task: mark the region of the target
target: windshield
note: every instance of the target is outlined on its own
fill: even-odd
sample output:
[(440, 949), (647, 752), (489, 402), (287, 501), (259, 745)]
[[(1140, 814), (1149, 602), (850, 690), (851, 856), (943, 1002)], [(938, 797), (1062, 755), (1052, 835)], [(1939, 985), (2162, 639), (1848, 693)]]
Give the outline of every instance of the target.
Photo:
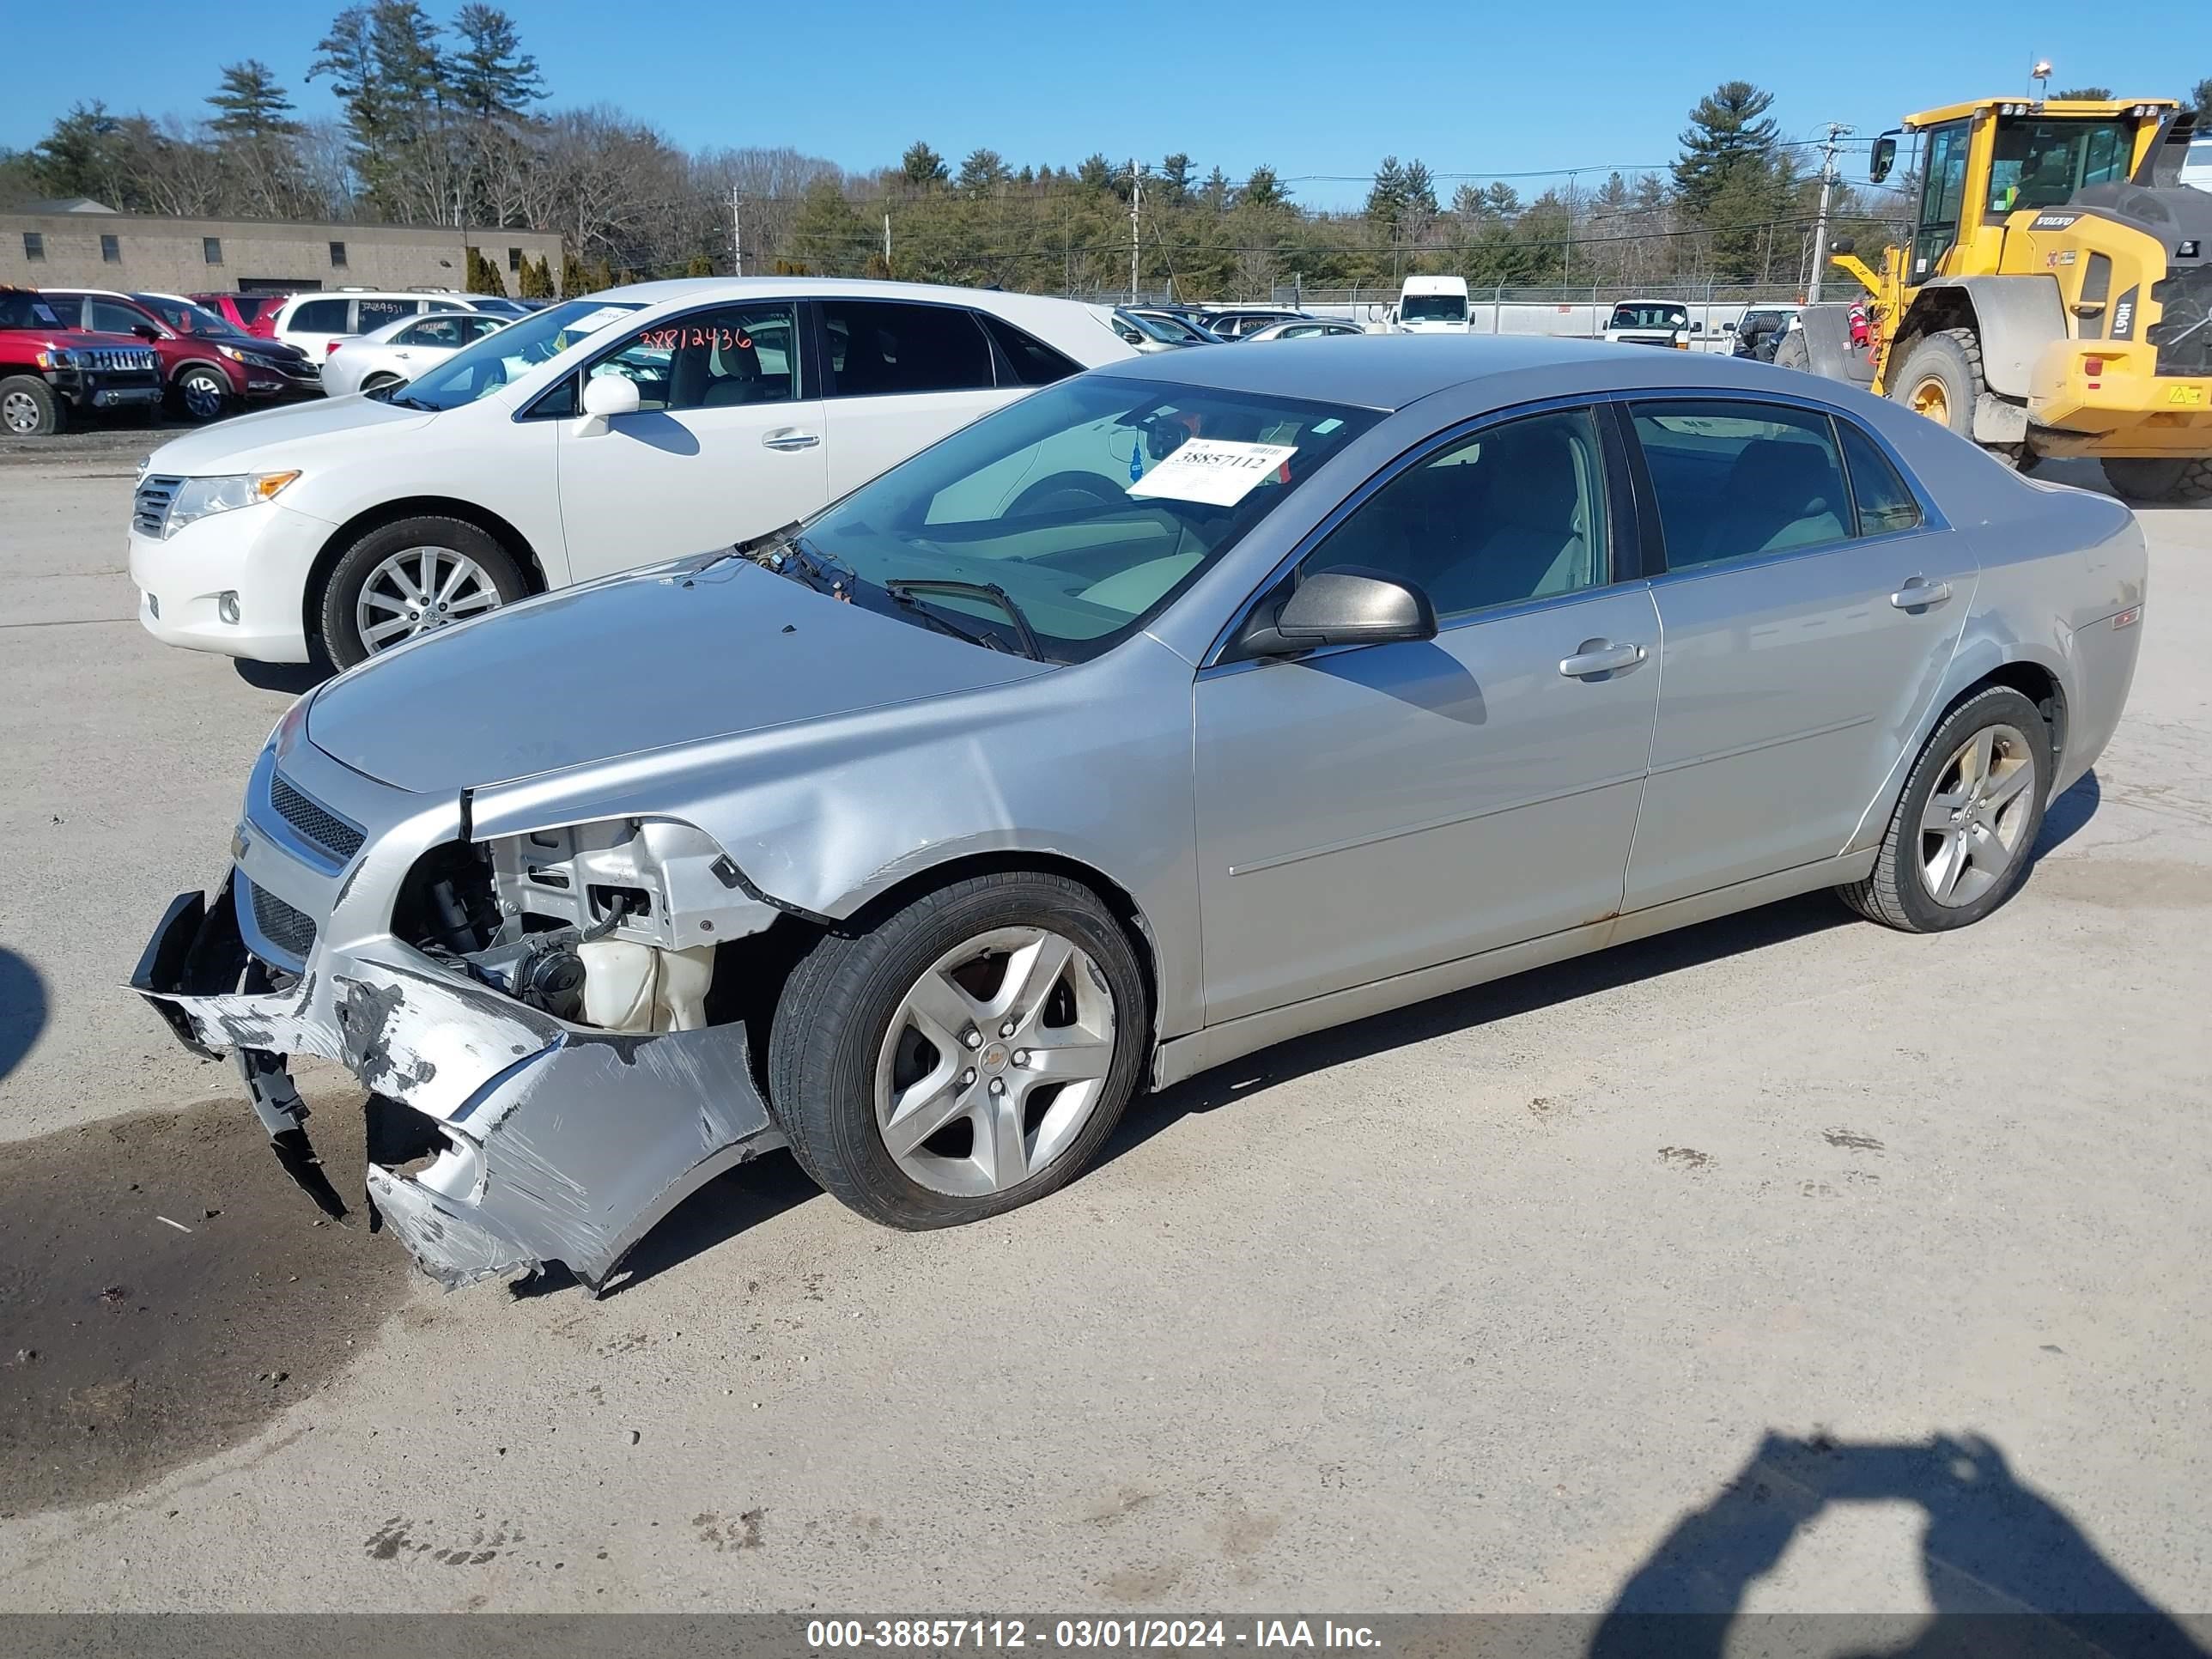
[[(1369, 410), (1207, 388), (1086, 374), (1038, 392), (960, 431), (861, 488), (807, 525), (803, 546), (850, 569), (866, 603), (927, 627), (932, 611), (1010, 651), (1023, 647), (1018, 625), (988, 592), (945, 591), (928, 584), (996, 585), (1013, 602), (1047, 659), (1072, 662), (1094, 657), (1137, 630), (1331, 456), (1379, 418)], [(921, 584), (905, 606), (889, 602), (886, 589)]]
[(2083, 185), (2125, 179), (2132, 152), (2132, 124), (2125, 121), (2037, 118), (2006, 117), (1998, 120), (1990, 180), (1990, 211), (2000, 213), (2055, 206), (2066, 203)]
[(578, 342), (642, 307), (637, 301), (572, 301), (534, 313), (487, 335), (410, 383), (390, 401), (408, 407), (443, 410), (467, 404), (517, 380)]
[(183, 335), (230, 339), (252, 338), (224, 318), (200, 306), (160, 296), (142, 295), (134, 296), (172, 329)]
[(1630, 303), (1617, 304), (1609, 326), (1615, 328), (1680, 329), (1687, 326), (1686, 311), (1683, 307), (1659, 303)]
[(1409, 295), (1401, 298), (1399, 319), (1402, 322), (1461, 322), (1466, 319), (1468, 313), (1467, 300), (1459, 295)]

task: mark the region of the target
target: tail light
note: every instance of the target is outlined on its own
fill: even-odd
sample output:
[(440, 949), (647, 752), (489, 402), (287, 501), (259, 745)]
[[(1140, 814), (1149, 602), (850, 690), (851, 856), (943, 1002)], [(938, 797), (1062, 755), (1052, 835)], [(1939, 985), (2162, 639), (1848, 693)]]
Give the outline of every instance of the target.
[(334, 338), (326, 342), (325, 349), (326, 356), (335, 353), (345, 342), (341, 338)]
[(2094, 377), (2100, 375), (2104, 368), (2104, 359), (2097, 356), (2084, 357), (2082, 365), (2085, 374)]

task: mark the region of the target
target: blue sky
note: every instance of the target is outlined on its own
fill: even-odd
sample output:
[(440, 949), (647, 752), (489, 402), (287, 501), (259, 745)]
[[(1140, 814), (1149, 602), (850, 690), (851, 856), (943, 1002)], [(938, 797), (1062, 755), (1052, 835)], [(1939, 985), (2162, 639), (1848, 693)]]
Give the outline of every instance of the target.
[[(1668, 161), (1688, 106), (1723, 78), (1744, 77), (1772, 90), (1784, 131), (1807, 136), (1832, 118), (1855, 125), (1863, 142), (1912, 108), (2025, 88), (2036, 53), (2055, 61), (2054, 85), (2108, 84), (2122, 95), (2177, 95), (2212, 72), (2212, 5), (2158, 7), (2155, 48), (2138, 29), (2083, 29), (2081, 7), (2040, 0), (1948, 7), (1940, 25), (1912, 31), (1909, 50), (1878, 9), (1758, 7), (1753, 27), (1724, 9), (1589, 1), (1567, 7), (1354, 6), (1293, 0), (1240, 7), (1023, 3), (1005, 0), (854, 0), (744, 7), (691, 0), (509, 0), (556, 104), (612, 103), (652, 122), (684, 146), (787, 143), (857, 169), (886, 163), (918, 137), (954, 159), (985, 144), (1022, 163), (1070, 163), (1095, 150), (1152, 159), (1177, 148), (1238, 178), (1261, 161), (1294, 179), (1297, 198), (1325, 205), (1358, 198), (1361, 187), (1316, 176), (1368, 173), (1385, 153), (1421, 157), (1438, 173), (1500, 174)], [(9, 57), (39, 68), (0, 103), (0, 146), (30, 145), (74, 100), (104, 99), (111, 108), (194, 115), (224, 63), (254, 55), (276, 68), (308, 113), (334, 108), (325, 84), (300, 85), (335, 0), (230, 0), (188, 10), (146, 0), (101, 0), (95, 28), (76, 7), (9, 3)], [(434, 17), (450, 17), (459, 0), (425, 0)]]

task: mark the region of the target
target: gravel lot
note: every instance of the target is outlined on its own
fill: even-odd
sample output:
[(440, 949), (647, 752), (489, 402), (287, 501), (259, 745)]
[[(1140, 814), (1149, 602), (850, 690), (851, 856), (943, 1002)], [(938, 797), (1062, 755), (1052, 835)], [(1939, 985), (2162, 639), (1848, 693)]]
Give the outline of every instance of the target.
[[(388, 1239), (321, 1224), (269, 1158), (225, 1070), (191, 1060), (119, 986), (168, 896), (217, 876), (250, 761), (300, 678), (157, 647), (135, 626), (122, 531), (141, 432), (0, 457), (0, 1569), (14, 1609), (167, 1608), (1603, 1609), (1621, 1595), (1800, 1610), (2112, 1605), (2125, 1590), (2176, 1612), (2210, 1608), (2207, 1123), (2212, 832), (2212, 511), (2156, 511), (2145, 653), (2127, 721), (2097, 772), (2055, 808), (2026, 892), (1984, 927), (1933, 940), (1889, 934), (1819, 898), (1706, 926), (1279, 1048), (1134, 1107), (1110, 1160), (1058, 1198), (983, 1227), (913, 1237), (878, 1231), (817, 1194), (781, 1155), (718, 1182), (654, 1235), (618, 1295), (439, 1293)], [(303, 1077), (333, 1169), (351, 1182), (353, 1093), (325, 1066)]]

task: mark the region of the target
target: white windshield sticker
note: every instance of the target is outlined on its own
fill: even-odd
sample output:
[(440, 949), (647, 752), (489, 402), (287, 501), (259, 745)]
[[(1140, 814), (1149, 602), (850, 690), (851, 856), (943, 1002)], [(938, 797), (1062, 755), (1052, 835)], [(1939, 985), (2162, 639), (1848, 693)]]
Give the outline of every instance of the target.
[(617, 307), (604, 307), (586, 313), (565, 326), (564, 333), (580, 336), (595, 332), (629, 315), (630, 308)]
[(1127, 494), (1140, 497), (1160, 497), (1217, 506), (1234, 506), (1262, 481), (1273, 476), (1297, 451), (1295, 445), (1255, 443), (1197, 438), (1186, 441), (1146, 475), (1128, 484)]

